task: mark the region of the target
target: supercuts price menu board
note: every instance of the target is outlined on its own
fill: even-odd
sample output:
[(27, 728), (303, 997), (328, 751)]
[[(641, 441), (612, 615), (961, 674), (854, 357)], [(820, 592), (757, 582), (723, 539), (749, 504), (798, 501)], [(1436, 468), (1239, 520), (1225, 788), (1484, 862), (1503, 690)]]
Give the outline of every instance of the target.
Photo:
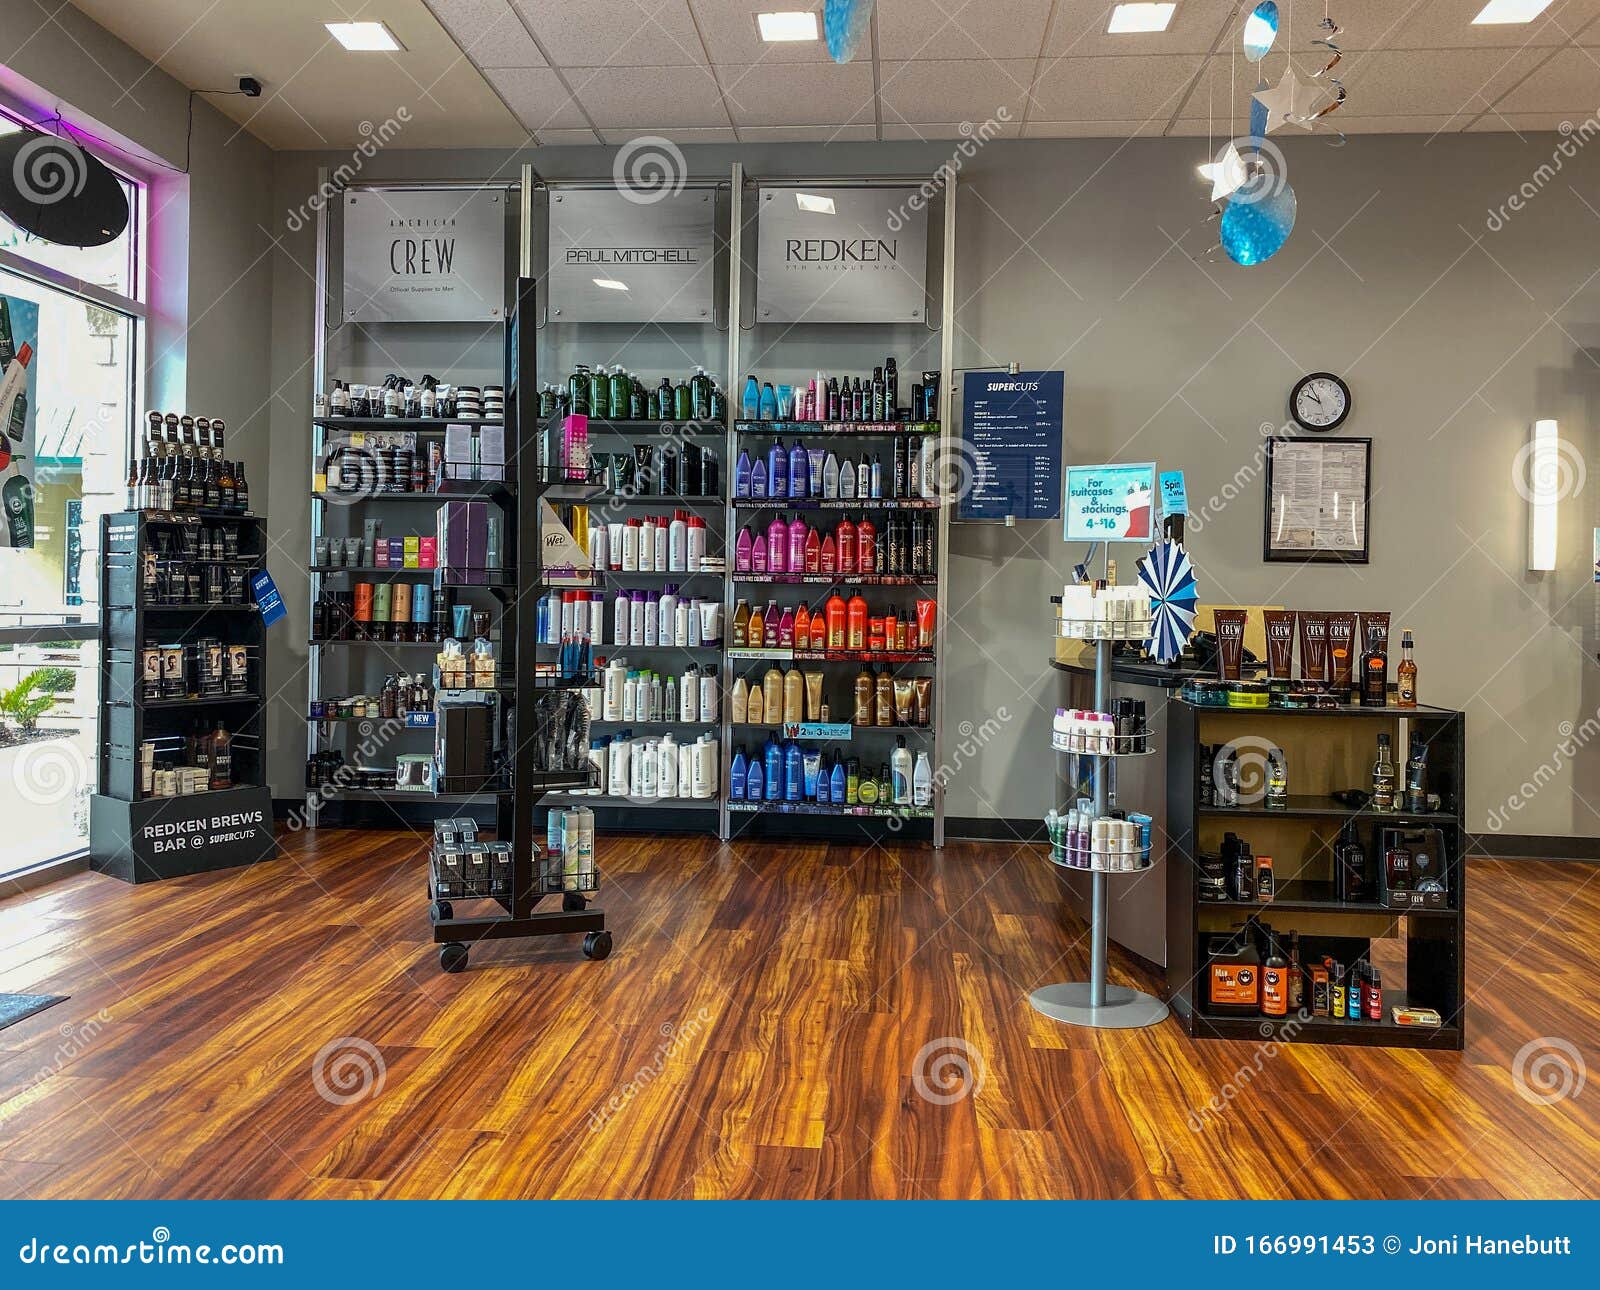
[(1054, 519), (1060, 516), (1064, 387), (1064, 374), (1058, 371), (1006, 373), (966, 373), (963, 385), (963, 432), (974, 476), (959, 502), (960, 519)]

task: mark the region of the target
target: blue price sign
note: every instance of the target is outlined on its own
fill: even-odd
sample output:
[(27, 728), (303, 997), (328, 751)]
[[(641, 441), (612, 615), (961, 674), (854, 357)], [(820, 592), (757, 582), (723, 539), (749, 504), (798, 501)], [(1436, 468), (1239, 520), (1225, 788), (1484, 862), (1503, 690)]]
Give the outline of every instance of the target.
[(964, 520), (999, 519), (1054, 519), (1059, 514), (1064, 406), (1064, 375), (1060, 370), (1010, 373), (968, 373), (963, 379), (962, 428), (973, 469), (971, 487), (960, 500), (959, 515)]
[(1066, 541), (1151, 541), (1153, 533), (1152, 511), (1156, 484), (1155, 463), (1139, 463), (1068, 467), (1067, 472), (1064, 536)]
[(265, 625), (270, 626), (286, 616), (286, 608), (271, 576), (266, 570), (261, 570), (252, 576), (251, 585), (253, 595)]

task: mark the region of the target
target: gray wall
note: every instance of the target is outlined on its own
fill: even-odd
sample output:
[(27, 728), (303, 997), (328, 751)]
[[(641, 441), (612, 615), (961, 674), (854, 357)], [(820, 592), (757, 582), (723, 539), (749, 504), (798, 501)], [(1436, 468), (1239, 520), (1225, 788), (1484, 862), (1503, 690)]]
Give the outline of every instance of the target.
[[(1216, 236), (1194, 167), (1207, 150), (1196, 140), (994, 142), (963, 163), (958, 218), (956, 366), (1014, 361), (1067, 371), (1067, 460), (1150, 459), (1187, 472), (1191, 505), (1209, 514), (1190, 542), (1206, 599), (1310, 608), (1387, 609), (1416, 632), (1423, 699), (1470, 712), (1470, 826), (1481, 829), (1525, 778), (1542, 782), (1525, 807), (1503, 814), (1506, 833), (1600, 836), (1600, 816), (1581, 800), (1600, 755), (1580, 748), (1574, 761), (1557, 746), (1600, 705), (1592, 667), (1596, 605), (1587, 563), (1596, 510), (1592, 487), (1563, 503), (1560, 573), (1525, 574), (1526, 506), (1512, 485), (1512, 465), (1535, 416), (1557, 416), (1581, 458), (1592, 459), (1600, 360), (1600, 291), (1590, 281), (1600, 171), (1581, 151), (1498, 233), (1486, 230), (1486, 217), (1553, 155), (1556, 136), (1361, 137), (1338, 149), (1320, 140), (1285, 144), (1301, 217), (1289, 246), (1272, 263), (1245, 271), (1205, 252)], [(978, 730), (1002, 709), (1012, 718), (956, 774), (948, 805), (952, 816), (1036, 818), (1054, 799), (1054, 760), (1043, 752), (1058, 689), (1044, 662), (1050, 649), (1047, 597), (1082, 555), (1047, 524), (957, 526), (952, 545), (946, 716), (952, 736)], [(1299, 375), (1322, 368), (1342, 373), (1353, 386), (1355, 411), (1341, 432), (1374, 439), (1373, 562), (1355, 568), (1268, 566), (1261, 560), (1262, 484), (1253, 467), (1262, 424), (1282, 425), (1288, 391)], [(274, 267), (272, 466), (275, 529), (303, 534), (307, 516), (311, 230), (286, 237), (283, 222), (314, 188), (316, 165), (349, 159), (300, 153), (277, 156), (274, 232), (284, 239)], [(926, 173), (951, 154), (940, 144), (688, 149), (692, 174), (721, 175), (736, 156), (752, 175)], [(388, 153), (367, 162), (368, 177), (481, 177), (515, 172), (505, 153)], [(289, 686), (278, 719), (274, 780), (281, 793), (299, 780), (299, 695)], [(608, 151), (565, 149), (530, 154), (548, 178), (609, 175)], [(291, 598), (292, 629), (280, 635), (274, 664), (281, 679), (303, 662), (304, 605)]]

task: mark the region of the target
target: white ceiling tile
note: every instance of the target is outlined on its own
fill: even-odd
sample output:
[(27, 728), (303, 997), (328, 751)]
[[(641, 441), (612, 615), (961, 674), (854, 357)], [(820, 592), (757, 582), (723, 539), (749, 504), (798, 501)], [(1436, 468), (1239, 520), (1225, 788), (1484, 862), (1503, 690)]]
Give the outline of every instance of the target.
[[(1374, 26), (1387, 29), (1380, 44), (1387, 48), (1493, 48), (1514, 49), (1558, 46), (1570, 43), (1573, 32), (1600, 16), (1600, 0), (1556, 0), (1533, 21), (1526, 24), (1473, 25), (1472, 19), (1483, 7), (1486, 0), (1391, 0), (1386, 5), (1377, 0), (1366, 0), (1366, 6), (1392, 12), (1390, 18), (1374, 18)], [(1335, 0), (1335, 16), (1348, 30), (1340, 42), (1350, 48), (1374, 47), (1339, 11), (1339, 0)]]
[[(812, 0), (802, 3), (798, 0), (688, 0), (713, 64), (746, 65), (764, 62), (777, 63), (813, 63), (830, 61), (824, 41), (767, 43), (761, 39), (756, 23), (756, 13), (793, 9), (821, 8)], [(821, 21), (819, 13), (818, 26), (820, 37)]]
[(566, 73), (573, 90), (595, 124), (602, 128), (630, 127), (640, 130), (728, 126), (729, 118), (710, 68), (681, 68), (670, 74), (617, 67), (572, 67)]
[(1410, 114), (1460, 116), (1465, 120), (1483, 111), (1545, 56), (1545, 52), (1495, 49), (1456, 49), (1441, 51), (1415, 50), (1378, 50), (1348, 56), (1339, 69), (1348, 97), (1340, 115), (1393, 116)]
[(820, 125), (760, 126), (740, 127), (739, 133), (744, 142), (870, 142), (876, 140), (876, 130), (873, 125)]
[(507, 0), (425, 0), (426, 4), (472, 62), (481, 68), (526, 67), (545, 67), (547, 62)]
[(1152, 137), (1162, 135), (1165, 120), (1143, 121), (1122, 120), (1110, 121), (1037, 121), (1030, 119), (1022, 131), (1024, 138), (1104, 138)]
[(971, 121), (911, 124), (885, 121), (882, 132), (884, 140), (935, 141), (966, 139), (1018, 138), (1021, 134), (1021, 120), (1013, 119), (1010, 123), (988, 122), (975, 123)]
[(668, 67), (706, 64), (705, 51), (685, 0), (512, 0), (557, 67)]
[(1233, 9), (1237, 0), (1179, 0), (1168, 29), (1159, 33), (1139, 33), (1109, 34), (1107, 28), (1115, 0), (1077, 0), (1057, 5), (1055, 20), (1044, 52), (1047, 57), (1124, 56), (1209, 52)]
[(877, 0), (878, 58), (898, 60), (997, 59), (1034, 58), (1039, 54), (1052, 6), (1051, 0)]
[(1600, 50), (1575, 48), (1559, 51), (1518, 85), (1495, 102), (1495, 110), (1503, 112), (1537, 112), (1577, 113), (1577, 121), (1587, 117), (1600, 108)]
[(487, 69), (484, 74), (509, 107), (528, 128), (538, 132), (548, 128), (583, 128), (587, 123), (580, 108), (571, 98), (556, 71), (551, 69), (529, 68), (525, 69)]
[(736, 126), (774, 126), (815, 122), (846, 123), (872, 123), (875, 115), (871, 65), (860, 61), (842, 65), (760, 64), (716, 67), (715, 71), (726, 98), (728, 110)]
[(1169, 119), (1179, 108), (1189, 83), (1205, 61), (1197, 55), (1149, 55), (1060, 59), (1053, 62), (1041, 62), (1030, 116), (1043, 120), (1072, 121)]
[(538, 131), (537, 136), (541, 146), (550, 146), (595, 145), (604, 141), (593, 129), (549, 129)]
[(1472, 133), (1499, 132), (1512, 132), (1520, 134), (1540, 133), (1556, 131), (1567, 134), (1567, 130), (1563, 128), (1575, 125), (1570, 116), (1556, 113), (1497, 113), (1486, 114), (1466, 127), (1466, 131)]
[(1013, 120), (1021, 120), (1037, 62), (1030, 60), (884, 61), (880, 66), (879, 91), (885, 121), (907, 122), (945, 120), (952, 116), (978, 123), (997, 117), (1003, 107)]
[[(678, 144), (711, 143), (737, 143), (737, 136), (732, 128), (717, 128), (673, 128), (650, 132)], [(612, 146), (621, 146), (644, 133), (638, 129), (611, 129), (600, 131), (602, 142)]]

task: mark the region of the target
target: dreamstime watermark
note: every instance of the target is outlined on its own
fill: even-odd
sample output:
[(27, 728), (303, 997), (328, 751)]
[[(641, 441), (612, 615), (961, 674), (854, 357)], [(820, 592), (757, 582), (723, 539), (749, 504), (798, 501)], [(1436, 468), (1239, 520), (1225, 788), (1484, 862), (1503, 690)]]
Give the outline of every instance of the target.
[(386, 1064), (379, 1049), (367, 1040), (353, 1036), (342, 1036), (329, 1041), (318, 1050), (311, 1063), (312, 1082), (317, 1092), (325, 1101), (337, 1106), (345, 1106), (380, 1095), (386, 1082)]
[(680, 148), (670, 140), (660, 136), (642, 135), (629, 140), (620, 147), (613, 160), (613, 181), (624, 198), (636, 204), (651, 205), (682, 193), (687, 183), (687, 162)]
[(1238, 468), (1219, 490), (1198, 507), (1192, 507), (1185, 519), (1186, 535), (1196, 536), (1234, 501), (1248, 492), (1254, 495), (1254, 485), (1264, 474), (1269, 451), (1269, 440), (1288, 433), (1288, 425), (1276, 426), (1269, 422), (1262, 422), (1258, 428), (1260, 437), (1254, 447), (1249, 460)]
[(21, 196), (36, 205), (47, 206), (78, 197), (83, 191), (88, 181), (89, 161), (82, 149), (72, 139), (48, 135), (40, 135), (20, 147), (13, 161), (13, 184)]
[(650, 1061), (636, 1071), (633, 1076), (589, 1117), (588, 1126), (591, 1133), (599, 1132), (606, 1122), (660, 1077), (669, 1061), (697, 1039), (714, 1019), (710, 1008), (703, 1007), (685, 1023), (675, 1027), (671, 1022), (663, 1023), (659, 1029), (665, 1040), (655, 1051)]
[(975, 1047), (962, 1037), (945, 1036), (934, 1039), (923, 1045), (914, 1058), (912, 1076), (913, 1088), (920, 1097), (933, 1105), (948, 1106), (979, 1094), (986, 1079), (986, 1067), (982, 1057)]
[(904, 228), (911, 214), (921, 212), (951, 184), (969, 161), (1012, 120), (1010, 110), (1002, 104), (993, 116), (975, 127), (969, 120), (961, 122), (957, 130), (963, 136), (951, 157), (940, 165), (930, 177), (924, 180), (887, 220), (888, 231), (899, 232)]
[(355, 731), (359, 739), (352, 759), (338, 766), (325, 782), (307, 790), (303, 805), (286, 812), (284, 827), (293, 833), (310, 827), (310, 817), (346, 789), (354, 786), (358, 777), (360, 765), (369, 764), (381, 751), (403, 735), (407, 729), (403, 721), (391, 719), (367, 719), (356, 724)]
[(89, 788), (90, 769), (86, 755), (75, 743), (65, 739), (45, 740), (23, 747), (13, 763), (12, 774), (13, 787), (23, 800), (37, 806), (53, 806), (72, 799)]
[(1581, 492), (1586, 482), (1586, 461), (1582, 449), (1565, 438), (1557, 438), (1553, 440), (1534, 439), (1523, 445), (1513, 459), (1511, 470), (1513, 486), (1523, 500), (1531, 504), (1550, 504), (1573, 498)]
[(1211, 774), (1215, 800), (1218, 805), (1254, 806), (1263, 802), (1267, 794), (1274, 762), (1284, 757), (1282, 751), (1270, 740), (1257, 736), (1248, 735), (1237, 737), (1218, 747), (1213, 756)]
[(1527, 1042), (1517, 1052), (1511, 1066), (1514, 1088), (1523, 1100), (1539, 1105), (1549, 1105), (1579, 1096), (1586, 1083), (1586, 1063), (1576, 1046), (1564, 1037), (1540, 1036)]
[(1600, 112), (1575, 125), (1569, 121), (1561, 122), (1557, 130), (1563, 137), (1552, 153), (1549, 161), (1543, 163), (1496, 208), (1488, 209), (1485, 225), (1490, 232), (1499, 232), (1506, 226), (1512, 216), (1523, 211), (1563, 169), (1566, 161), (1574, 157), (1593, 138), (1600, 134)]
[(1548, 757), (1498, 806), (1491, 809), (1486, 819), (1487, 829), (1491, 832), (1499, 832), (1566, 768), (1575, 762), (1579, 753), (1600, 735), (1600, 708), (1577, 726), (1565, 721), (1558, 726), (1559, 739)]
[(58, 1029), (62, 1039), (50, 1055), (50, 1060), (33, 1075), (30, 1085), (36, 1085), (61, 1072), (69, 1061), (87, 1050), (112, 1020), (109, 1011), (102, 1009), (92, 1017), (80, 1022), (63, 1022)]
[(1203, 1132), (1213, 1120), (1220, 1122), (1233, 1102), (1263, 1073), (1265, 1069), (1297, 1035), (1312, 1018), (1312, 1014), (1302, 1008), (1292, 1017), (1280, 1023), (1262, 1022), (1261, 1029), (1264, 1039), (1253, 1051), (1250, 1059), (1240, 1065), (1203, 1107), (1191, 1111), (1186, 1121), (1187, 1127), (1195, 1134)]
[(297, 208), (286, 213), (285, 225), (289, 232), (297, 234), (359, 177), (368, 162), (395, 138), (412, 118), (409, 106), (401, 105), (394, 114), (376, 126), (369, 120), (359, 122), (358, 131), (363, 137), (360, 143), (353, 149), (349, 159), (333, 169), (312, 194)]
[(1218, 201), (1224, 199), (1233, 204), (1249, 205), (1276, 198), (1288, 187), (1287, 162), (1282, 152), (1273, 141), (1264, 137), (1241, 136), (1225, 142), (1213, 158), (1212, 168), (1214, 191), (1219, 187), (1226, 190), (1218, 194)]

